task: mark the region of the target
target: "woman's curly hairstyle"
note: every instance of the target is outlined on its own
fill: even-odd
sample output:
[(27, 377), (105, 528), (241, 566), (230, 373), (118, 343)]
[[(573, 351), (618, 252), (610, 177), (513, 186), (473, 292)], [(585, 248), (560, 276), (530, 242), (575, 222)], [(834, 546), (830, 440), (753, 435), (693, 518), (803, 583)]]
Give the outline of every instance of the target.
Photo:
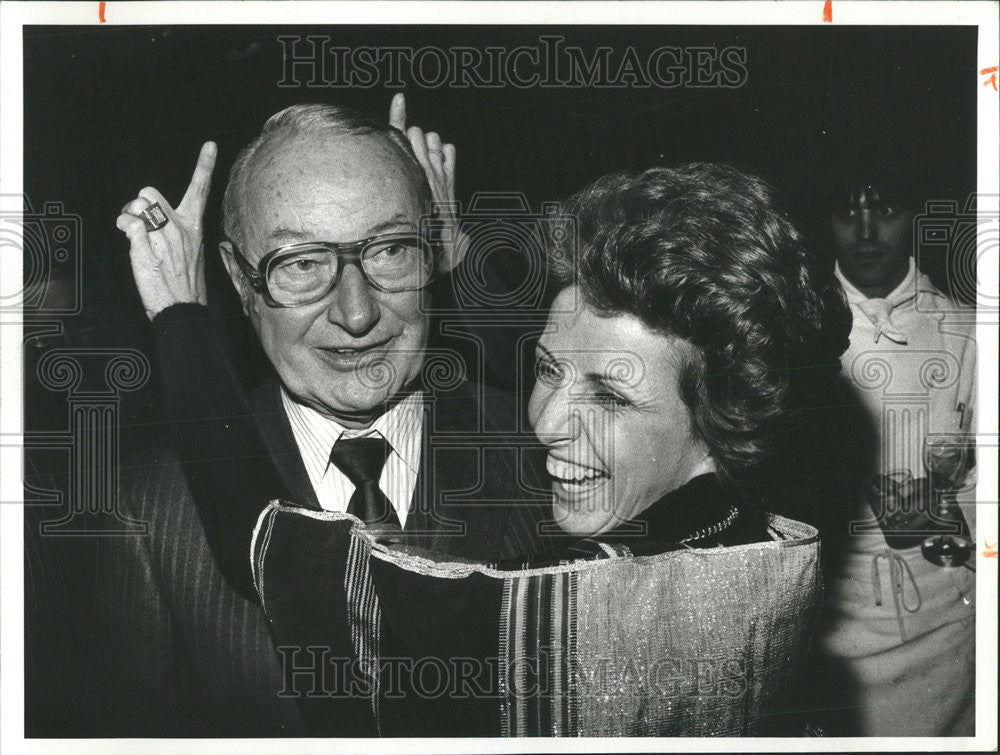
[(723, 481), (741, 487), (774, 447), (785, 421), (809, 393), (840, 368), (839, 357), (847, 347), (852, 318), (831, 268), (809, 254), (797, 229), (778, 205), (776, 191), (761, 179), (724, 164), (692, 163), (675, 167), (614, 174), (601, 178), (563, 203), (562, 217), (575, 219), (549, 250), (550, 268), (559, 289), (578, 284), (585, 304), (604, 314), (634, 314), (653, 330), (678, 337), (697, 347), (681, 373), (679, 392), (690, 413), (693, 431), (710, 451)]

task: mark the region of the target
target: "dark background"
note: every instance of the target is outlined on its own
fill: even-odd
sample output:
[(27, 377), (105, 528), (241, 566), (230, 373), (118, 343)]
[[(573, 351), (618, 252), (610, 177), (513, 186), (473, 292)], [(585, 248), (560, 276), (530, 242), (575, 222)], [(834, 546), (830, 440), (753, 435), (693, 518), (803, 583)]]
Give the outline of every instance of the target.
[[(137, 349), (152, 355), (148, 324), (132, 281), (125, 238), (113, 225), (121, 207), (148, 184), (176, 203), (184, 192), (201, 143), (215, 139), (221, 148), (205, 227), (211, 304), (226, 321), (249, 371), (260, 366), (260, 355), (216, 254), (222, 186), (237, 153), (276, 110), (311, 100), (349, 104), (384, 118), (394, 89), (282, 88), (283, 64), (278, 34), (328, 35), (333, 45), (538, 46), (541, 35), (562, 34), (567, 46), (637, 48), (641, 58), (659, 46), (745, 46), (749, 79), (740, 89), (648, 88), (466, 89), (407, 87), (409, 122), (439, 132), (459, 149), (459, 199), (466, 203), (475, 191), (521, 191), (535, 210), (610, 171), (699, 160), (730, 161), (767, 177), (783, 191), (818, 255), (828, 255), (825, 220), (841, 179), (860, 165), (905, 169), (906, 181), (926, 198), (965, 200), (976, 180), (976, 30), (964, 28), (726, 27), (390, 27), (26, 27), (24, 34), (24, 185), (40, 229), (54, 227), (44, 205), (61, 202), (62, 214), (79, 216), (81, 228), (70, 259), (52, 264), (46, 301), (53, 307), (72, 297), (79, 262), (82, 312), (59, 317), (43, 312), (27, 317), (25, 372), (26, 429), (65, 432), (69, 415), (65, 394), (48, 391), (35, 379), (36, 360), (57, 345)], [(38, 538), (39, 524), (60, 517), (59, 506), (26, 507), (27, 702), (29, 735), (80, 735), (95, 726), (84, 705), (86, 673), (74, 673), (96, 640), (78, 627), (87, 611), (92, 538)], [(134, 448), (164, 434), (155, 373), (143, 389), (122, 395), (119, 426), (122, 461)], [(41, 488), (64, 488), (69, 455), (58, 450), (35, 453), (25, 477)], [(524, 390), (517, 376), (489, 368), (511, 364), (512, 330), (504, 329), (486, 375), (508, 390)], [(492, 284), (516, 283), (516, 257), (489, 259)], [(925, 269), (946, 291), (945, 259), (920, 255)], [(64, 332), (39, 336), (52, 320), (61, 322)]]
[[(906, 179), (927, 198), (964, 198), (975, 186), (976, 29), (972, 28), (874, 27), (422, 27), (418, 30), (384, 26), (307, 27), (98, 27), (26, 27), (24, 35), (25, 188), (37, 213), (45, 202), (62, 202), (65, 212), (82, 216), (83, 315), (66, 319), (67, 331), (89, 345), (148, 347), (147, 325), (130, 274), (126, 241), (113, 223), (121, 207), (145, 185), (155, 185), (173, 202), (183, 194), (200, 145), (210, 138), (221, 146), (207, 225), (207, 249), (216, 249), (223, 182), (235, 156), (273, 112), (299, 101), (328, 101), (354, 105), (383, 118), (396, 88), (278, 87), (284, 71), (279, 33), (327, 35), (333, 45), (539, 46), (539, 36), (557, 34), (588, 51), (605, 44), (619, 52), (631, 44), (644, 56), (659, 46), (746, 46), (748, 82), (740, 88), (534, 88), (462, 89), (407, 86), (409, 122), (439, 133), (459, 147), (459, 199), (467, 202), (474, 191), (522, 191), (536, 211), (540, 202), (558, 200), (608, 171), (696, 160), (729, 161), (766, 176), (784, 192), (818, 254), (825, 254), (828, 205), (843, 176), (862, 164), (905, 168)], [(146, 390), (126, 396), (123, 441), (138, 442), (157, 431), (158, 413), (154, 379)], [(216, 302), (237, 329), (242, 319), (216, 253), (209, 253), (208, 276)], [(946, 287), (944, 261), (923, 256), (920, 261), (940, 286)]]

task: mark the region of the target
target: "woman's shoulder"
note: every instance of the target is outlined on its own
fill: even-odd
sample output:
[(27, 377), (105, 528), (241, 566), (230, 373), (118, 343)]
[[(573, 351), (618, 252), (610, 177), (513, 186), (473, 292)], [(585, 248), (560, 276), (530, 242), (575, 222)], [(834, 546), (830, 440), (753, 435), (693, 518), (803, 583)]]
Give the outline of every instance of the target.
[(724, 484), (715, 473), (700, 475), (663, 497), (634, 519), (645, 526), (646, 534), (631, 546), (646, 551), (653, 549), (701, 548), (742, 545), (771, 540), (768, 530), (770, 516), (764, 508), (753, 503)]
[(727, 489), (715, 474), (705, 474), (694, 478), (686, 484), (664, 496), (640, 514), (607, 532), (579, 539), (566, 539), (562, 548), (552, 555), (533, 557), (497, 564), (499, 568), (519, 569), (563, 565), (573, 561), (587, 561), (632, 556), (653, 556), (674, 551), (737, 546), (768, 542), (774, 539), (771, 530), (772, 514), (762, 505), (751, 502)]

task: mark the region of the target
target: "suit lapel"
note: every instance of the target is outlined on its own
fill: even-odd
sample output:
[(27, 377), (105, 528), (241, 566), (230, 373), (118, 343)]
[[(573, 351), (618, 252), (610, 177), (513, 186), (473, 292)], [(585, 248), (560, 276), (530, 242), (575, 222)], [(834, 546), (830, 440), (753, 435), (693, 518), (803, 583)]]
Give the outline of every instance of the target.
[(312, 509), (321, 509), (319, 502), (308, 476), (280, 397), (280, 387), (277, 380), (272, 377), (266, 379), (251, 394), (250, 401), (253, 408), (254, 418), (261, 435), (285, 485), (293, 497), (293, 503)]
[[(405, 528), (414, 543), (446, 554), (484, 561), (492, 561), (501, 557), (507, 529), (512, 510), (510, 506), (478, 503), (477, 500), (509, 497), (514, 480), (505, 478), (500, 494), (496, 494), (498, 477), (511, 477), (504, 471), (489, 468), (478, 461), (482, 448), (461, 449), (471, 456), (466, 463), (456, 462), (455, 451), (437, 446), (434, 442), (454, 433), (467, 435), (478, 429), (485, 418), (477, 400), (461, 389), (433, 396), (424, 420), (420, 471)], [(462, 500), (445, 503), (441, 500), (449, 494), (461, 496), (461, 491), (475, 491), (466, 494)]]
[(404, 530), (415, 544), (446, 554), (484, 561), (494, 561), (500, 557), (511, 509), (503, 506), (487, 505), (466, 501), (441, 503), (442, 496), (473, 487), (477, 481), (468, 474), (469, 468), (463, 469), (444, 458), (438, 458), (432, 471), (423, 463), (418, 478), (411, 509)]

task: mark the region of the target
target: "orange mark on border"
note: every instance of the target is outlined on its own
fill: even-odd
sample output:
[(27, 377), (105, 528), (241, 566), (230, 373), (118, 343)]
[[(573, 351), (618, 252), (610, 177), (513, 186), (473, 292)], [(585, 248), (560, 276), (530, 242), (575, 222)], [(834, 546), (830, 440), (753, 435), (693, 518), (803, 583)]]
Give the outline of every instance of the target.
[(998, 89), (998, 71), (1000, 67), (995, 66), (982, 69), (978, 72), (982, 75), (991, 74), (983, 83), (984, 86), (992, 86), (996, 92)]
[(100, 23), (106, 23), (105, 12), (106, 3), (102, 0), (99, 4), (99, 19)]
[(826, 0), (823, 10), (823, 22), (828, 23), (832, 23), (832, 0)]
[(984, 538), (984, 550), (982, 554), (984, 558), (998, 558), (997, 544), (996, 540), (991, 544), (986, 540)]

